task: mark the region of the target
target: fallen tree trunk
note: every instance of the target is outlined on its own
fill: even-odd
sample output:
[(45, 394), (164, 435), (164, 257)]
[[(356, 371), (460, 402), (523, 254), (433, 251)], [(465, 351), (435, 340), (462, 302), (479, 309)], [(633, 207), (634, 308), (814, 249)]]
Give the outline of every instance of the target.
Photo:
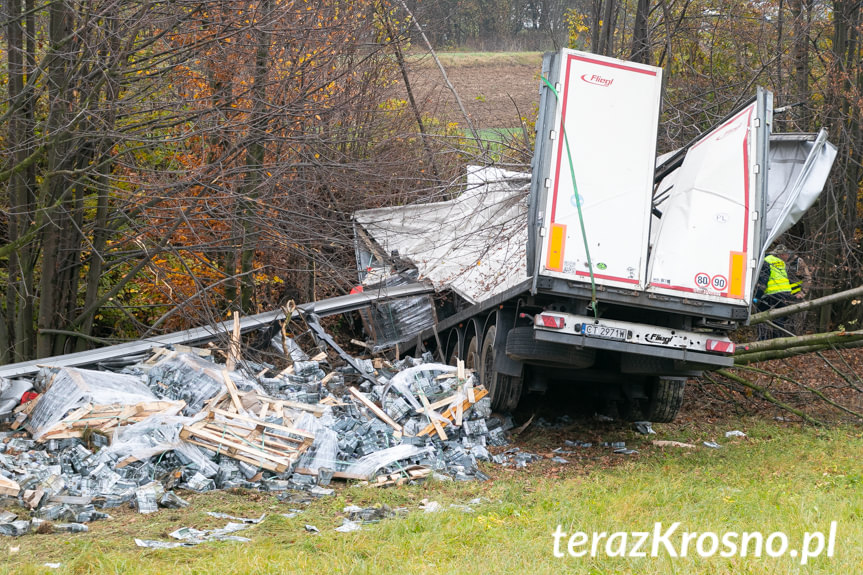
[(797, 347), (826, 344), (834, 344), (847, 343), (863, 339), (863, 330), (851, 331), (846, 331), (838, 331), (772, 339), (747, 343), (736, 346), (735, 356), (740, 356), (762, 351), (787, 349), (793, 347)]
[(781, 408), (800, 417), (807, 422), (816, 426), (823, 426), (823, 423), (813, 418), (807, 414), (797, 409), (778, 400), (765, 388), (757, 385), (739, 375), (732, 373), (725, 369), (720, 369), (713, 372), (735, 382), (755, 392), (765, 400), (776, 405)]
[(819, 390), (793, 378), (766, 370), (749, 366), (742, 366), (734, 368), (761, 374), (780, 379), (801, 387), (837, 409), (853, 416), (863, 421), (863, 414), (848, 408), (834, 401), (825, 395)]
[(829, 349), (849, 349), (859, 347), (863, 347), (863, 340), (856, 340), (847, 343), (831, 344), (830, 343), (796, 347), (790, 347), (786, 349), (775, 349), (746, 354), (739, 356), (735, 356), (735, 365), (746, 365), (763, 361), (782, 359), (808, 353), (823, 351)]
[(806, 301), (800, 303), (753, 314), (750, 318), (750, 325), (754, 325), (760, 323), (770, 320), (788, 316), (796, 313), (818, 308), (837, 302), (846, 300), (859, 295), (863, 297), (863, 285), (858, 287), (812, 300)]

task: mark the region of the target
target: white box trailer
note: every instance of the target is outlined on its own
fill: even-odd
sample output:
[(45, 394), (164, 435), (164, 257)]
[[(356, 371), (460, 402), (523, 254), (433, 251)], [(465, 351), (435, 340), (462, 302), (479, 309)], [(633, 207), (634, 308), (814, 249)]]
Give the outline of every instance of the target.
[(662, 69), (567, 50), (559, 59), (554, 90), (556, 96), (551, 127), (548, 133), (551, 168), (540, 181), (546, 190), (543, 200), (539, 274), (580, 282), (592, 276), (595, 284), (640, 289), (645, 286), (652, 188), (662, 84)]
[[(619, 401), (629, 415), (658, 421), (671, 420), (681, 403), (685, 379), (707, 368), (732, 365), (734, 346), (727, 334), (748, 321), (758, 271), (769, 243), (796, 222), (818, 197), (837, 153), (824, 134), (772, 134), (772, 94), (759, 88), (755, 97), (684, 148), (656, 158), (656, 139), (661, 100), (661, 69), (565, 49), (544, 56), (532, 174), (514, 173), (492, 167), (469, 169), (463, 194), (447, 202), (366, 210), (355, 214), (358, 266), (369, 287), (405, 270), (436, 288), (437, 296), (421, 296), (378, 311), (376, 318), (408, 317), (420, 328), (399, 325), (400, 339), (377, 344), (434, 348), (445, 361), (465, 360), (491, 391), (495, 409), (513, 409), (526, 388), (541, 388), (546, 380), (564, 380), (588, 387), (607, 400)], [(428, 310), (428, 317), (419, 322), (417, 310)]]

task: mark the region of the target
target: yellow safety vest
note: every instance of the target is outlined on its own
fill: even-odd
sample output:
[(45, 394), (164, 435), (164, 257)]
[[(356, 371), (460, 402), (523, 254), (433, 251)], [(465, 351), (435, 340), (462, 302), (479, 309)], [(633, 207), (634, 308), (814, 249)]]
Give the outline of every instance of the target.
[(792, 287), (789, 281), (784, 260), (772, 255), (765, 256), (765, 262), (769, 264), (770, 268), (770, 275), (764, 295), (769, 295), (779, 293), (792, 293)]

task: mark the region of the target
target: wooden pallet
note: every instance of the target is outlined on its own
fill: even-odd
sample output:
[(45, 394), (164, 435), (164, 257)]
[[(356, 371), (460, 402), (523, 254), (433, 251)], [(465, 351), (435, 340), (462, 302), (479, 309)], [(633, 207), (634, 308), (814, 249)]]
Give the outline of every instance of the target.
[(407, 468), (402, 472), (398, 472), (390, 474), (377, 476), (374, 480), (368, 481), (360, 481), (358, 485), (374, 487), (385, 487), (401, 485), (405, 484), (411, 481), (415, 481), (427, 478), (433, 473), (430, 468), (422, 466), (412, 466)]
[[(207, 418), (194, 424), (184, 426), (179, 436), (186, 441), (206, 448), (234, 459), (245, 462), (276, 473), (287, 471), (300, 455), (312, 445), (314, 438), (312, 434), (298, 429), (258, 420), (251, 417), (215, 408), (208, 413)], [(284, 434), (275, 434), (276, 430)]]
[(132, 405), (85, 405), (71, 411), (63, 419), (41, 434), (38, 441), (43, 442), (53, 439), (80, 438), (88, 430), (105, 434), (121, 425), (128, 425), (139, 422), (153, 415), (159, 415), (172, 416), (178, 414), (185, 406), (185, 401), (160, 401), (144, 402)]

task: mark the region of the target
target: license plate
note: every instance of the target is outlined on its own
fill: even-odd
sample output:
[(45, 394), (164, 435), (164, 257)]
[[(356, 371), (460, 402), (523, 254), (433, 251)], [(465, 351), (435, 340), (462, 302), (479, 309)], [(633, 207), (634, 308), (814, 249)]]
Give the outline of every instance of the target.
[(582, 333), (587, 336), (605, 339), (621, 341), (625, 340), (627, 332), (624, 328), (606, 326), (599, 324), (589, 324), (585, 323), (582, 328)]

